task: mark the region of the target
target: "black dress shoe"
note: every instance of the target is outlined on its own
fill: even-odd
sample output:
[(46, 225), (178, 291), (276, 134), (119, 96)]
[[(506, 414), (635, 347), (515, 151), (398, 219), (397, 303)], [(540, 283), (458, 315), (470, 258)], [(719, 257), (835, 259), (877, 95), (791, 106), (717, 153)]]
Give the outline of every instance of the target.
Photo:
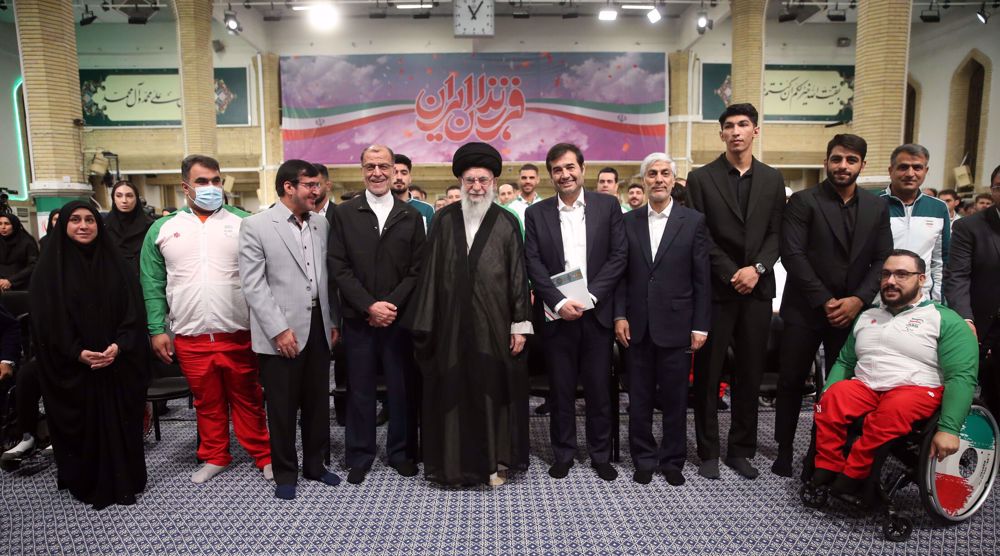
[(816, 468), (814, 471), (809, 483), (812, 488), (816, 488), (830, 484), (834, 482), (838, 475), (838, 473), (826, 469)]
[(404, 477), (414, 477), (418, 472), (418, 468), (414, 463), (408, 460), (404, 460), (395, 464), (390, 464), (391, 467), (396, 470), (398, 474)]
[(778, 456), (771, 467), (771, 471), (776, 475), (784, 477), (792, 477), (792, 455), (779, 452)]
[(569, 470), (573, 465), (572, 461), (568, 462), (558, 462), (554, 464), (549, 468), (548, 472), (550, 476), (556, 479), (561, 479), (565, 478), (568, 474)]
[(724, 463), (731, 468), (743, 477), (751, 480), (756, 479), (759, 475), (759, 471), (754, 467), (752, 465), (747, 458), (741, 457), (729, 457), (724, 460)]
[(719, 461), (717, 458), (704, 460), (699, 466), (698, 474), (706, 478), (715, 480), (720, 478)]
[(684, 485), (686, 481), (684, 475), (680, 470), (674, 469), (669, 469), (662, 471), (668, 483), (673, 486), (679, 486)]
[(601, 479), (607, 481), (614, 481), (618, 476), (617, 470), (609, 463), (595, 463), (591, 465)]
[(652, 479), (653, 473), (651, 470), (636, 469), (633, 475), (633, 481), (637, 483), (645, 485), (650, 483)]
[(837, 474), (837, 475), (831, 486), (831, 492), (838, 495), (845, 496), (856, 496), (860, 491), (864, 483), (864, 479), (854, 479), (842, 474)]
[(369, 470), (362, 468), (352, 468), (348, 474), (347, 481), (352, 484), (360, 484), (364, 481)]

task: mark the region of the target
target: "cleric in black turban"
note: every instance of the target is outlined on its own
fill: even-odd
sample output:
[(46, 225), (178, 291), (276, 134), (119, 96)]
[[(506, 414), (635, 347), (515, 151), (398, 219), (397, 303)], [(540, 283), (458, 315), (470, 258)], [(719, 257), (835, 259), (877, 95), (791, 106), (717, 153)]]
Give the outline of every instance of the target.
[(461, 178), (463, 173), (470, 168), (475, 167), (485, 168), (491, 171), (494, 177), (500, 176), (502, 169), (502, 159), (500, 154), (495, 148), (488, 144), (480, 142), (472, 142), (464, 145), (457, 150), (453, 157), (452, 169), (455, 177)]
[(413, 295), (407, 325), (414, 334), (417, 360), (423, 374), (422, 445), (425, 477), (442, 484), (467, 485), (482, 483), (498, 486), (505, 482), (507, 470), (524, 471), (528, 464), (528, 380), (522, 352), (526, 334), (532, 333), (531, 312), (520, 225), (515, 214), (493, 202), (497, 176), (502, 172), (502, 158), (497, 150), (485, 143), (468, 143), (457, 150), (453, 159), (453, 170), (461, 188), (461, 201), (448, 205), (436, 214), (426, 248), (420, 278)]

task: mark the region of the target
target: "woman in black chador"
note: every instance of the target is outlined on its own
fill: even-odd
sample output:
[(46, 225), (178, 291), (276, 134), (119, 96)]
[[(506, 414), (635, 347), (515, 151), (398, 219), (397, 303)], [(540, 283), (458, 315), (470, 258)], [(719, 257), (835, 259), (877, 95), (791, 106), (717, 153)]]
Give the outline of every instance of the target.
[(137, 279), (110, 240), (99, 213), (88, 204), (76, 200), (63, 207), (31, 281), (31, 316), (40, 367), (39, 375), (58, 471), (58, 487), (69, 489), (73, 496), (100, 509), (112, 504), (132, 504), (147, 482), (143, 448), (143, 413), (149, 374), (149, 352), (144, 306)]
[(112, 243), (123, 257), (128, 265), (138, 277), (139, 269), (139, 257), (145, 236), (154, 219), (143, 210), (138, 190), (130, 181), (122, 180), (115, 184), (111, 192), (112, 202), (112, 209), (105, 218), (105, 228)]
[(38, 244), (30, 233), (24, 229), (20, 221), (13, 213), (1, 213), (0, 218), (0, 292), (8, 290), (23, 290), (27, 288), (34, 267), (39, 254)]

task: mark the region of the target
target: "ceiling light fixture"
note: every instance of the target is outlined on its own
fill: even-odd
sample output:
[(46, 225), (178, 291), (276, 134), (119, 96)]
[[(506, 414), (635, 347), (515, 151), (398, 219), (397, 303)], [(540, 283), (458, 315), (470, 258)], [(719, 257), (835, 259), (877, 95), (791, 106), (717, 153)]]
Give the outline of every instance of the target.
[(431, 9), (435, 7), (433, 2), (422, 2), (414, 4), (412, 3), (404, 4), (396, 4), (395, 7), (402, 10), (417, 10), (415, 9), (427, 10)]
[(92, 24), (97, 18), (96, 14), (89, 10), (89, 6), (85, 4), (84, 11), (81, 16), (80, 23), (81, 26), (86, 26)]
[(650, 23), (654, 24), (658, 22), (662, 19), (662, 15), (658, 9), (654, 7), (647, 12), (646, 16)]
[(618, 13), (617, 9), (613, 7), (609, 1), (606, 7), (601, 9), (598, 14), (598, 19), (602, 21), (614, 21), (618, 18)]
[(927, 9), (921, 11), (920, 16), (921, 21), (928, 23), (933, 23), (940, 22), (940, 10), (935, 7), (935, 2), (936, 1), (932, 0), (930, 4)]
[(627, 10), (648, 11), (654, 9), (654, 6), (650, 4), (636, 4), (626, 3), (621, 5), (621, 9)]
[(230, 34), (234, 34), (238, 32), (241, 26), (232, 7), (231, 3), (227, 5), (227, 9), (224, 13), (224, 24)]
[(783, 23), (793, 21), (797, 19), (797, 14), (793, 13), (790, 6), (791, 2), (790, 0), (784, 3), (782, 11), (779, 15), (778, 18), (779, 23)]
[(834, 9), (827, 9), (827, 19), (832, 22), (846, 22), (846, 11), (839, 9), (839, 1), (835, 5)]
[(335, 27), (341, 21), (340, 13), (335, 6), (329, 3), (323, 3), (321, 4), (314, 4), (309, 7), (308, 14), (309, 23), (314, 28), (322, 31), (326, 31)]

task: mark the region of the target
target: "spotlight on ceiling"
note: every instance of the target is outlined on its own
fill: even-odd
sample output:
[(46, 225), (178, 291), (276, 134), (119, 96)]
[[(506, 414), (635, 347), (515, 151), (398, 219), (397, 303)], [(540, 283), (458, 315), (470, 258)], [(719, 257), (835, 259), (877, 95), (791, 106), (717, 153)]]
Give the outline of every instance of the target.
[(929, 23), (933, 23), (940, 22), (940, 10), (935, 7), (935, 2), (932, 0), (930, 4), (927, 9), (920, 11), (920, 18), (922, 22)]
[(714, 21), (708, 17), (708, 13), (703, 10), (698, 12), (696, 23), (698, 35), (703, 35), (706, 31), (712, 29), (714, 25)]
[(236, 34), (242, 28), (230, 3), (224, 13), (224, 25), (229, 33)]
[(91, 24), (96, 21), (97, 17), (89, 8), (89, 6), (85, 4), (84, 11), (81, 16), (80, 23), (81, 26), (86, 26)]
[(615, 21), (618, 16), (618, 11), (613, 7), (610, 4), (606, 7), (601, 9), (598, 15), (598, 19), (602, 21)]
[(846, 22), (846, 11), (839, 8), (839, 1), (833, 9), (827, 9), (827, 19), (832, 22)]
[(790, 0), (784, 4), (782, 10), (778, 17), (779, 23), (783, 23), (797, 20), (797, 14), (793, 13), (790, 6), (791, 2)]
[(310, 25), (316, 29), (325, 31), (333, 28), (340, 22), (340, 13), (332, 4), (326, 3), (321, 4), (313, 4), (308, 11), (308, 17)]
[(658, 22), (662, 19), (662, 15), (658, 9), (654, 7), (647, 12), (646, 16), (650, 23), (654, 23), (654, 24)]
[(976, 13), (976, 18), (983, 24), (987, 24), (990, 14), (986, 11), (985, 6), (985, 1)]

